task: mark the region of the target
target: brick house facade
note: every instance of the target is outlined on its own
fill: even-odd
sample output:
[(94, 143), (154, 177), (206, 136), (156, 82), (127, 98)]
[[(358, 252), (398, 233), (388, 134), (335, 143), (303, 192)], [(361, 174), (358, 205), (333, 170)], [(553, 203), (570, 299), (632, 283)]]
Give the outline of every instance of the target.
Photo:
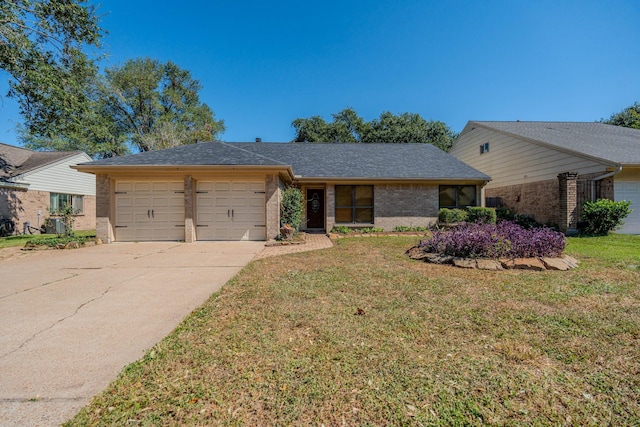
[(74, 171), (70, 166), (92, 159), (82, 152), (38, 152), (0, 143), (0, 217), (9, 218), (16, 224), (16, 232), (20, 233), (26, 230), (25, 225), (29, 224), (32, 228), (40, 228), (48, 217), (56, 218), (58, 209), (69, 203), (74, 210), (74, 230), (90, 230), (95, 228), (96, 199), (95, 194), (95, 176)]
[[(429, 226), (437, 220), (443, 190), (462, 188), (476, 196), (465, 202), (476, 205), (481, 203), (481, 189), (490, 178), (429, 144), (298, 144), (213, 142), (192, 145), (81, 164), (74, 168), (96, 174), (96, 195), (97, 235), (105, 241), (180, 240), (191, 242), (202, 240), (268, 240), (279, 236), (282, 192), (289, 185), (298, 186), (305, 196), (305, 208), (301, 230), (330, 230), (337, 225), (352, 227), (375, 227), (390, 231), (397, 226)], [(307, 199), (311, 193), (318, 199)]]

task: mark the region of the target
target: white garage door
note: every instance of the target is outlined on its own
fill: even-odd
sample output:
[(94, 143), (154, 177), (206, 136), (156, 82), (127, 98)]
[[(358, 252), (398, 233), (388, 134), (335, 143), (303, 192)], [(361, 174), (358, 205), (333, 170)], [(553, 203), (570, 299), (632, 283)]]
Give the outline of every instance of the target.
[(640, 182), (634, 181), (617, 181), (617, 179), (614, 184), (615, 200), (624, 200), (631, 201), (631, 205), (630, 208), (634, 211), (624, 220), (625, 224), (616, 232), (628, 234), (640, 234)]
[(184, 182), (153, 182), (117, 181), (115, 195), (115, 241), (165, 241), (184, 240)]
[(257, 181), (246, 182), (238, 181), (218, 181), (212, 182), (198, 181), (196, 188), (196, 218), (197, 240), (266, 240), (266, 222), (265, 183)]

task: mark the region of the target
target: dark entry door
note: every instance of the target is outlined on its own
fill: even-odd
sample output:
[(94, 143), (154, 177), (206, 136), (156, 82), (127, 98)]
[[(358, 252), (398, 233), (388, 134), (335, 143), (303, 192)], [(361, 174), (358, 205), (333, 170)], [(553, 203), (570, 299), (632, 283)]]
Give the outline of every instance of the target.
[(325, 229), (325, 216), (324, 189), (307, 189), (307, 228), (314, 229)]

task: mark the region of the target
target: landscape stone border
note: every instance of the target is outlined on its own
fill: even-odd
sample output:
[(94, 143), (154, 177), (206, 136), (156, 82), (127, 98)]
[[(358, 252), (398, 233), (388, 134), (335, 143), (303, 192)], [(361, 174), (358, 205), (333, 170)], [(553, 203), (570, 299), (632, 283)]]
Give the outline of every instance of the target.
[(437, 264), (444, 264), (451, 265), (462, 268), (476, 269), (494, 271), (501, 271), (507, 269), (518, 269), (534, 271), (544, 271), (548, 270), (565, 271), (569, 270), (578, 266), (579, 262), (573, 257), (566, 255), (557, 258), (547, 257), (525, 258), (506, 259), (474, 258), (462, 258), (426, 252), (422, 251), (418, 246), (414, 246), (404, 253), (411, 259)]

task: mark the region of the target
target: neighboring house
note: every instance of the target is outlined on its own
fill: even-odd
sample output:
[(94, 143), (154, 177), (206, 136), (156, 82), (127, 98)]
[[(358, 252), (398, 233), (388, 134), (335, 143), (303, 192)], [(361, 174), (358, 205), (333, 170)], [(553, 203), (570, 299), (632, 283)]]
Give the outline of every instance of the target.
[(429, 144), (315, 144), (210, 142), (202, 143), (79, 164), (75, 169), (96, 174), (97, 198), (97, 234), (104, 242), (121, 241), (181, 240), (188, 242), (199, 240), (263, 240), (275, 238), (279, 234), (281, 192), (286, 185), (294, 184), (301, 188), (306, 200), (302, 230), (331, 230), (336, 224), (357, 227), (378, 227), (390, 231), (395, 226), (427, 226), (436, 221), (439, 208), (474, 205), (479, 202), (482, 187), (491, 178)]
[(627, 217), (620, 233), (640, 234), (640, 130), (614, 126), (596, 122), (491, 122), (469, 121), (449, 152), (471, 166), (491, 176), (492, 180), (484, 189), (487, 206), (503, 206), (517, 213), (530, 215), (538, 222), (557, 225), (564, 231), (572, 232), (577, 226), (582, 205), (585, 201), (602, 198), (631, 201), (632, 214)]
[(39, 152), (0, 143), (0, 216), (12, 219), (16, 224), (16, 231), (22, 232), (27, 221), (33, 227), (39, 228), (49, 216), (56, 216), (56, 212), (66, 204), (71, 204), (75, 214), (74, 229), (95, 229), (95, 177), (74, 170), (69, 166), (92, 160), (89, 156), (82, 152)]

